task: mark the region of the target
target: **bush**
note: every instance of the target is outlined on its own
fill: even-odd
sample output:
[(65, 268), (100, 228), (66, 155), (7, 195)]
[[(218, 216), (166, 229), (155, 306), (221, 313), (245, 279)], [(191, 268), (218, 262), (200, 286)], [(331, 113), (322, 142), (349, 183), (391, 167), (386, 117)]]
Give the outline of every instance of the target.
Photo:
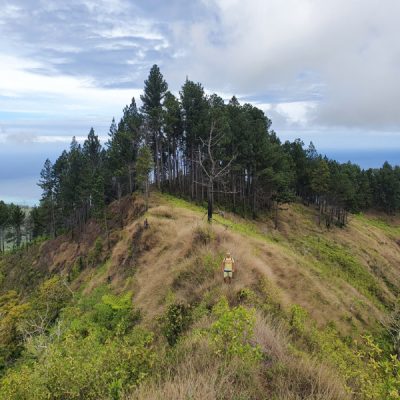
[(1, 383), (2, 389), (0, 396), (1, 400), (22, 399), (38, 399), (50, 398), (54, 400), (93, 399), (120, 399), (123, 395), (141, 382), (151, 370), (154, 360), (154, 354), (150, 346), (153, 337), (144, 331), (135, 330), (128, 337), (108, 341), (104, 343), (100, 342), (96, 335), (92, 334), (84, 338), (67, 335), (62, 341), (53, 343), (44, 356), (30, 367), (25, 367), (8, 373)]
[(104, 294), (102, 297), (100, 302), (94, 306), (94, 310), (92, 316), (95, 323), (104, 328), (120, 335), (125, 333), (140, 319), (140, 315), (139, 311), (134, 309), (132, 305), (132, 294), (129, 292), (121, 296), (117, 296), (110, 294)]
[(82, 256), (79, 256), (77, 260), (73, 265), (71, 270), (69, 274), (68, 275), (68, 281), (70, 282), (76, 279), (84, 268), (84, 260)]
[(162, 330), (170, 346), (174, 346), (177, 342), (180, 336), (188, 327), (191, 321), (191, 309), (190, 305), (186, 305), (181, 303), (175, 303), (169, 305), (163, 320)]
[[(131, 292), (118, 296), (111, 294), (106, 287), (100, 287), (89, 296), (83, 298), (75, 304), (64, 308), (60, 314), (57, 325), (49, 326), (49, 330), (37, 335), (26, 346), (26, 350), (20, 364), (21, 368), (9, 369), (0, 384), (2, 388), (0, 399), (66, 399), (119, 399), (145, 378), (152, 368), (155, 356), (151, 347), (152, 335), (146, 331), (134, 326), (140, 314), (132, 307)], [(57, 293), (55, 281), (44, 283), (38, 292), (35, 306), (42, 304), (53, 304), (52, 309), (58, 309), (62, 296), (50, 294)], [(35, 351), (34, 346), (37, 342), (41, 346), (40, 351)]]
[(201, 244), (206, 245), (210, 243), (214, 238), (214, 234), (210, 226), (197, 226), (194, 231), (193, 234), (193, 243), (196, 244)]
[(100, 258), (103, 248), (102, 238), (98, 237), (95, 242), (93, 247), (92, 248), (89, 252), (87, 258), (87, 265), (91, 267), (93, 267), (97, 265), (100, 259)]
[(14, 291), (10, 291), (0, 297), (0, 376), (2, 371), (7, 365), (10, 362), (18, 357), (23, 347), (22, 342), (22, 337), (19, 326), (22, 320), (27, 316), (30, 306), (28, 303), (22, 303), (19, 298), (17, 293)]
[(381, 347), (374, 342), (371, 336), (365, 335), (363, 338), (363, 347), (358, 351), (358, 356), (363, 362), (369, 374), (363, 372), (360, 376), (361, 386), (361, 392), (362, 398), (378, 400), (378, 399), (395, 400), (400, 399), (400, 361), (396, 355), (385, 355)]
[(308, 314), (306, 310), (305, 310), (300, 306), (295, 304), (291, 307), (290, 314), (290, 320), (291, 332), (293, 333), (300, 334), (304, 333), (305, 327), (305, 322), (307, 318)]
[(230, 309), (227, 301), (224, 297), (220, 302), (216, 304), (213, 310), (213, 314), (219, 318), (212, 325), (210, 330), (211, 338), (216, 350), (217, 354), (229, 357), (238, 356), (244, 360), (256, 361), (261, 359), (262, 355), (260, 347), (251, 345), (251, 340), (253, 336), (255, 321), (255, 310), (240, 306)]

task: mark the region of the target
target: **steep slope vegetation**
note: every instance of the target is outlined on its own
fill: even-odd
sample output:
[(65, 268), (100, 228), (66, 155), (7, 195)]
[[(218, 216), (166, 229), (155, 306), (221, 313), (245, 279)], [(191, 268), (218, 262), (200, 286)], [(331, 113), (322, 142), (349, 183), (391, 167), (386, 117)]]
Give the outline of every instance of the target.
[[(298, 204), (288, 206), (281, 212), (279, 230), (274, 230), (269, 218), (254, 222), (224, 213), (218, 213), (212, 226), (206, 223), (205, 210), (183, 200), (154, 193), (147, 213), (140, 197), (127, 197), (109, 207), (108, 236), (99, 222), (91, 221), (80, 234), (62, 236), (1, 257), (0, 269), (0, 351), (2, 375), (0, 399), (96, 399), (100, 398), (181, 399), (330, 399), (399, 398), (399, 362), (389, 354), (395, 350), (387, 329), (388, 317), (396, 308), (400, 286), (400, 221), (393, 217), (354, 215), (346, 228), (327, 230), (318, 226), (316, 211)], [(220, 264), (226, 250), (231, 251), (237, 262), (237, 272), (231, 286), (223, 283)]]

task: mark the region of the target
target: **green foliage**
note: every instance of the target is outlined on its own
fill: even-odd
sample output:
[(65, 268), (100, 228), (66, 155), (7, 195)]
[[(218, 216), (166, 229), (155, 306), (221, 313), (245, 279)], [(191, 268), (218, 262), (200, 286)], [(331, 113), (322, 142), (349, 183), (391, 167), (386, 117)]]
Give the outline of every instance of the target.
[(15, 291), (10, 291), (0, 296), (0, 376), (2, 371), (7, 365), (18, 357), (23, 348), (22, 337), (19, 327), (20, 324), (27, 315), (30, 309), (30, 305), (27, 303), (23, 303)]
[(305, 322), (308, 316), (308, 315), (307, 311), (302, 308), (301, 306), (295, 304), (291, 307), (290, 312), (290, 324), (292, 332), (294, 332), (298, 334), (302, 334), (304, 332), (305, 328)]
[(89, 252), (87, 256), (87, 265), (93, 267), (97, 265), (100, 260), (100, 256), (101, 256), (103, 248), (103, 243), (101, 237), (98, 237), (95, 241), (95, 242), (92, 248)]
[[(84, 296), (75, 303), (63, 308), (59, 316), (58, 323), (41, 332), (26, 344), (26, 350), (17, 367), (8, 370), (0, 383), (3, 389), (0, 394), (0, 399), (121, 399), (125, 393), (141, 382), (151, 370), (155, 357), (151, 345), (153, 335), (135, 326), (140, 314), (133, 309), (130, 292), (116, 297), (105, 287), (100, 287), (89, 296)], [(44, 283), (35, 296), (33, 309), (41, 309), (41, 304), (47, 304), (50, 310), (59, 310), (60, 305), (65, 303), (54, 278)], [(16, 296), (11, 293), (6, 299), (9, 309)], [(24, 313), (23, 318), (32, 317)], [(18, 318), (19, 324), (22, 318)]]
[(77, 278), (82, 270), (84, 269), (84, 261), (82, 256), (79, 256), (76, 261), (75, 261), (69, 274), (68, 277), (69, 282), (70, 282)]
[(7, 374), (1, 383), (2, 387), (0, 399), (37, 399), (50, 398), (55, 400), (84, 399), (121, 399), (123, 395), (141, 382), (150, 371), (154, 360), (154, 354), (149, 346), (152, 340), (152, 336), (141, 330), (135, 330), (129, 336), (104, 342), (99, 341), (98, 337), (92, 333), (83, 338), (68, 334), (60, 341), (51, 344), (41, 359), (29, 366), (25, 366)]
[(181, 303), (175, 303), (168, 305), (166, 312), (162, 320), (162, 331), (167, 340), (167, 341), (170, 346), (174, 346), (177, 342), (180, 336), (188, 327), (192, 319), (191, 312), (192, 311), (190, 305), (186, 305)]
[(308, 313), (298, 305), (293, 305), (290, 312), (291, 316), (290, 324), (295, 344), (292, 348), (293, 353), (298, 355), (311, 354), (319, 360), (331, 366), (345, 381), (347, 390), (356, 399), (369, 399), (373, 400), (384, 399), (394, 400), (399, 398), (400, 378), (400, 363), (397, 357), (385, 351), (368, 335), (362, 337), (362, 341), (358, 342), (350, 339), (341, 337), (335, 327), (331, 324), (324, 328), (319, 327), (308, 317)]
[(228, 304), (226, 298), (222, 298), (213, 308), (213, 313), (218, 319), (211, 325), (210, 332), (210, 336), (216, 352), (219, 355), (227, 357), (237, 356), (244, 360), (257, 361), (263, 357), (259, 346), (253, 346), (250, 342), (253, 335), (255, 320), (254, 310), (246, 308), (242, 306), (235, 307), (231, 309)]
[(399, 226), (395, 224), (391, 223), (386, 219), (375, 217), (368, 216), (364, 214), (361, 213), (354, 216), (356, 219), (368, 225), (370, 225), (381, 230), (382, 231), (390, 237), (394, 239), (397, 239), (400, 235), (400, 226)]
[(258, 279), (258, 281), (254, 288), (254, 290), (249, 288), (243, 288), (238, 292), (237, 297), (240, 302), (250, 307), (254, 307), (262, 311), (266, 316), (277, 318), (285, 318), (285, 313), (281, 306), (281, 297), (278, 290), (269, 280), (264, 277)]
[(92, 314), (93, 321), (98, 325), (119, 335), (126, 334), (131, 327), (140, 319), (140, 315), (139, 311), (135, 310), (132, 305), (132, 294), (128, 292), (121, 296), (117, 296), (110, 294), (106, 294), (102, 296), (101, 301), (94, 306), (94, 310)]
[(72, 295), (62, 278), (58, 276), (54, 276), (41, 284), (32, 302), (34, 311), (38, 313), (46, 314), (49, 323), (54, 322), (62, 309), (66, 306)]
[(386, 303), (386, 300), (383, 293), (378, 285), (376, 280), (348, 249), (341, 245), (328, 240), (322, 236), (307, 236), (298, 241), (301, 246), (301, 250), (310, 251), (317, 260), (316, 267), (322, 272), (328, 276), (336, 276), (342, 278), (372, 300), (379, 306)]
[(143, 146), (139, 148), (138, 157), (136, 163), (136, 167), (137, 179), (138, 183), (142, 189), (146, 190), (148, 189), (144, 186), (148, 183), (149, 175), (153, 167), (153, 162), (150, 148), (147, 146)]
[(330, 173), (328, 164), (326, 160), (319, 157), (313, 163), (313, 167), (311, 171), (310, 178), (310, 184), (311, 190), (315, 193), (319, 195), (323, 195), (327, 193), (329, 188), (329, 183)]
[(360, 378), (361, 382), (361, 394), (363, 398), (374, 400), (382, 399), (391, 400), (400, 399), (400, 361), (396, 355), (385, 355), (381, 347), (375, 343), (371, 336), (365, 335), (363, 338), (363, 347), (358, 351), (358, 356), (365, 365), (370, 374), (362, 373)]

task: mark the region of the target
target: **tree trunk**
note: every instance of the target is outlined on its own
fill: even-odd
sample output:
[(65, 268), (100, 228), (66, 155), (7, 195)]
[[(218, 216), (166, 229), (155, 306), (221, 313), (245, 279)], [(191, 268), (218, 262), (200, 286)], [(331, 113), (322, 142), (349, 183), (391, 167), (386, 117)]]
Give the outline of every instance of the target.
[(146, 178), (145, 185), (145, 209), (147, 212), (148, 208), (149, 194), (149, 180), (150, 179)]
[(191, 200), (195, 199), (194, 198), (194, 151), (192, 146), (191, 153), (191, 188)]
[(51, 198), (51, 225), (50, 230), (51, 238), (54, 239), (56, 234), (55, 223), (55, 219), (54, 202), (52, 196)]
[(280, 202), (276, 201), (275, 213), (274, 222), (274, 229), (278, 229), (278, 217), (279, 203)]
[(121, 190), (121, 186), (119, 181), (118, 183), (118, 211), (120, 226), (122, 230), (123, 226), (123, 222), (121, 206), (121, 197), (122, 195)]
[(21, 228), (20, 226), (16, 226), (16, 241), (17, 247), (20, 247), (21, 241)]
[(110, 238), (108, 226), (107, 215), (106, 209), (105, 207), (103, 211), (104, 223), (106, 233), (107, 241), (107, 249), (109, 250), (111, 249), (110, 242)]
[(156, 184), (158, 189), (160, 190), (160, 169), (159, 150), (159, 142), (158, 135), (155, 135), (155, 152), (156, 170)]
[(131, 165), (128, 165), (128, 174), (129, 190), (129, 194), (131, 194), (133, 192), (132, 181), (131, 169)]
[(208, 185), (207, 197), (208, 199), (208, 222), (210, 223), (212, 222), (213, 208), (213, 183), (211, 179)]
[(160, 155), (160, 182), (159, 189), (163, 187), (164, 186), (162, 186), (165, 179), (164, 174), (164, 168), (163, 151), (163, 144), (161, 140), (161, 135), (159, 135), (160, 139), (159, 147)]

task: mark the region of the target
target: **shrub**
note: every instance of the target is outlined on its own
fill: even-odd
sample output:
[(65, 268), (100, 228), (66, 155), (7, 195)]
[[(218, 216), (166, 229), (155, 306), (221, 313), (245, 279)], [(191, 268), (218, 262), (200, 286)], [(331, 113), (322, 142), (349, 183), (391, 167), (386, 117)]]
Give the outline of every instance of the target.
[(82, 270), (84, 269), (84, 260), (82, 256), (79, 256), (76, 262), (74, 263), (72, 268), (68, 276), (68, 279), (70, 282), (77, 278)]
[(212, 325), (210, 329), (210, 333), (212, 341), (216, 349), (217, 354), (229, 357), (237, 356), (244, 360), (248, 360), (255, 361), (261, 359), (262, 354), (259, 346), (252, 346), (250, 342), (253, 336), (255, 321), (255, 310), (240, 306), (230, 309), (226, 298), (222, 298), (220, 302), (216, 304), (213, 310), (214, 315), (218, 318)]
[(87, 258), (87, 265), (93, 267), (98, 263), (103, 249), (103, 245), (102, 240), (99, 236), (95, 242), (92, 248), (89, 252)]
[(132, 293), (129, 292), (121, 296), (118, 296), (110, 294), (104, 294), (102, 297), (100, 302), (94, 306), (94, 310), (92, 315), (94, 322), (100, 326), (117, 334), (124, 334), (132, 327), (134, 323), (138, 321), (140, 317), (139, 311), (134, 309), (132, 305)]
[(201, 244), (206, 245), (210, 243), (214, 238), (214, 233), (212, 232), (212, 228), (209, 226), (197, 226), (194, 231), (193, 234), (193, 243), (196, 244)]
[(155, 355), (151, 348), (152, 336), (143, 330), (134, 330), (129, 336), (119, 339), (111, 340), (104, 343), (100, 342), (96, 335), (92, 334), (84, 338), (67, 335), (62, 341), (53, 343), (44, 356), (30, 367), (26, 366), (19, 370), (10, 371), (1, 382), (2, 390), (0, 394), (0, 399), (5, 400), (18, 399), (37, 399), (50, 398), (54, 400), (90, 399), (120, 399), (123, 395), (141, 382), (151, 370)]
[(66, 306), (71, 297), (72, 294), (65, 284), (60, 276), (54, 276), (41, 284), (39, 288), (35, 299), (33, 302), (35, 309), (39, 311), (44, 311), (48, 312), (49, 321), (53, 322), (57, 317), (62, 308)]
[(180, 336), (188, 327), (191, 321), (191, 309), (190, 305), (186, 305), (181, 303), (173, 303), (168, 306), (166, 313), (163, 319), (162, 331), (166, 338), (169, 345), (174, 346), (177, 342)]
[(379, 399), (394, 400), (400, 399), (400, 361), (396, 355), (385, 355), (381, 347), (375, 343), (370, 335), (363, 335), (363, 347), (358, 351), (358, 356), (363, 362), (368, 373), (360, 373), (361, 389), (362, 398), (377, 400)]
[(20, 302), (18, 295), (15, 291), (9, 291), (0, 297), (0, 374), (10, 361), (14, 360), (20, 353), (23, 347), (22, 344), (22, 336), (19, 327), (20, 322), (25, 318), (30, 308), (30, 304)]
[(305, 310), (300, 306), (295, 304), (291, 307), (290, 314), (290, 320), (291, 332), (293, 333), (300, 334), (304, 333), (305, 327), (305, 322), (307, 318), (308, 314), (306, 310)]

